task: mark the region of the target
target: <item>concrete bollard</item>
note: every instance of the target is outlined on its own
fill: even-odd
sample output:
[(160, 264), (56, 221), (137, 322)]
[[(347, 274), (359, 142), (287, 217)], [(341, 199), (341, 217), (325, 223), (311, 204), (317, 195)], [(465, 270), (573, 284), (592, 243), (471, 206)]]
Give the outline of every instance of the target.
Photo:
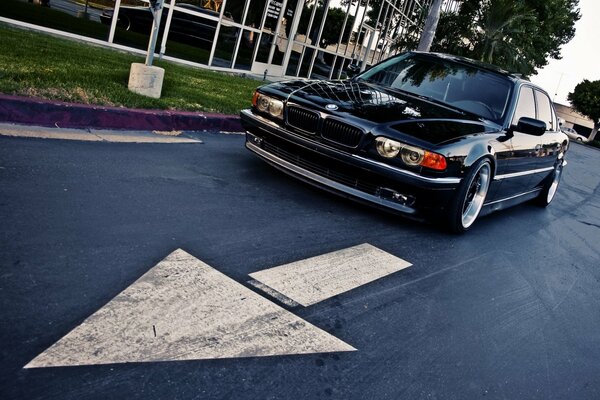
[(132, 63), (131, 66), (128, 87), (129, 90), (135, 93), (154, 98), (160, 98), (164, 76), (164, 69), (156, 66), (150, 66), (140, 63)]

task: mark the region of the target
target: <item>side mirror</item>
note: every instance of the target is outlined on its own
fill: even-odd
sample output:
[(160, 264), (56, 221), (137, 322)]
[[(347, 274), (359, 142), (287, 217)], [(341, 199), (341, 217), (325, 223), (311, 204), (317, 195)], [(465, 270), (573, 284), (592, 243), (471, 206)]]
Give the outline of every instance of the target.
[(360, 72), (360, 66), (357, 64), (349, 64), (346, 69), (347, 73), (348, 76), (352, 78)]
[(531, 135), (537, 136), (541, 136), (545, 133), (547, 128), (546, 123), (540, 120), (535, 119), (527, 117), (521, 117), (518, 121), (517, 125), (512, 127), (512, 130)]

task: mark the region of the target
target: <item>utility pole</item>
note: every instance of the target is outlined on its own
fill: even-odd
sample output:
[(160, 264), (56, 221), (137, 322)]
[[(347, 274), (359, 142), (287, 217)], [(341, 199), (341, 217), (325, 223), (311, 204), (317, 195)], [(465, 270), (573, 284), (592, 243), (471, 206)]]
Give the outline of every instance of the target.
[(440, 16), (442, 0), (433, 0), (422, 32), (417, 50), (422, 51), (429, 52), (435, 35)]

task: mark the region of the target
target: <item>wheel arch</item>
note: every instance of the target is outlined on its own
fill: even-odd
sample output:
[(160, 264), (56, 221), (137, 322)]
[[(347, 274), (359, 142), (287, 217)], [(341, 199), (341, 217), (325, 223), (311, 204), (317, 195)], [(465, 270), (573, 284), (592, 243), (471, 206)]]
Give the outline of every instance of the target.
[(475, 146), (473, 146), (464, 161), (464, 166), (465, 172), (478, 162), (481, 158), (488, 158), (491, 164), (492, 179), (496, 174), (496, 169), (497, 165), (495, 151), (491, 144), (485, 143), (480, 143)]

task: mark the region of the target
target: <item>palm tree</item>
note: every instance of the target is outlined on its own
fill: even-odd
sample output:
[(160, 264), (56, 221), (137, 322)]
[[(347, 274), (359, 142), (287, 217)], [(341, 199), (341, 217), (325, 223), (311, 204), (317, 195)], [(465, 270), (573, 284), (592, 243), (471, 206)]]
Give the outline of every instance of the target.
[(523, 48), (523, 43), (521, 39), (525, 33), (525, 25), (535, 22), (535, 16), (533, 12), (523, 6), (521, 2), (514, 0), (488, 0), (482, 8), (478, 17), (480, 22), (476, 29), (477, 44), (473, 49), (474, 55), (484, 62), (501, 64), (515, 70), (521, 70), (525, 61), (521, 55)]

